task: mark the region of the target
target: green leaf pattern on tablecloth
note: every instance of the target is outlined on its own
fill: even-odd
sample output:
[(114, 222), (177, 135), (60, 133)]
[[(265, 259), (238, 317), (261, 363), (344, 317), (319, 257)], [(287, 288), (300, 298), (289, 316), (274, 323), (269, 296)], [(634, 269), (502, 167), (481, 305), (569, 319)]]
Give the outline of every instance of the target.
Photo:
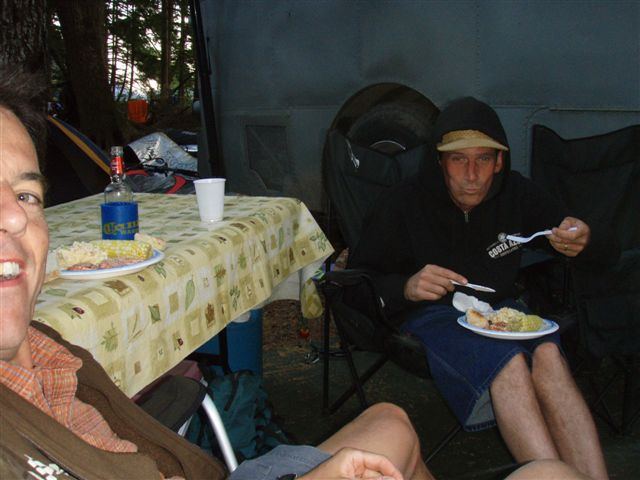
[(321, 230), (317, 230), (314, 234), (310, 236), (310, 240), (316, 243), (318, 249), (323, 252), (327, 249), (329, 243), (327, 238)]
[(159, 306), (156, 304), (154, 305), (148, 305), (148, 309), (150, 314), (152, 323), (157, 323), (161, 321), (160, 314)]
[(215, 268), (215, 276), (217, 285), (219, 288), (222, 284), (225, 278), (226, 274), (226, 269), (221, 265), (216, 265)]
[(233, 286), (229, 292), (230, 295), (232, 299), (232, 306), (234, 310), (238, 310), (238, 303), (240, 296), (240, 290), (236, 284), (235, 286)]
[(107, 352), (111, 352), (116, 350), (118, 346), (118, 334), (116, 329), (112, 323), (111, 328), (104, 334), (103, 339), (101, 343), (104, 347)]
[[(59, 331), (67, 340), (87, 347), (127, 394), (131, 395), (176, 364), (187, 354), (209, 339), (234, 318), (268, 299), (274, 287), (298, 270), (304, 282), (299, 291), (304, 315), (318, 316), (323, 309), (313, 283), (305, 281), (312, 274), (307, 269), (325, 259), (332, 251), (328, 241), (303, 203), (296, 199), (267, 197), (225, 197), (225, 220), (214, 225), (205, 225), (200, 222), (194, 195), (138, 194), (140, 231), (165, 239), (167, 243), (164, 260), (136, 274), (101, 280), (79, 281), (57, 279), (45, 285), (39, 297), (34, 317), (43, 320)], [(50, 229), (50, 250), (79, 241), (99, 239), (101, 194), (45, 209)]]
[(49, 295), (63, 297), (66, 295), (67, 291), (66, 289), (60, 289), (52, 288), (50, 289), (46, 289), (45, 292)]
[(187, 282), (186, 286), (185, 301), (185, 306), (184, 311), (188, 310), (189, 307), (193, 301), (195, 297), (195, 285), (193, 279), (191, 279)]
[(153, 266), (153, 269), (160, 275), (164, 278), (168, 277), (165, 269), (165, 265), (164, 262), (159, 262)]

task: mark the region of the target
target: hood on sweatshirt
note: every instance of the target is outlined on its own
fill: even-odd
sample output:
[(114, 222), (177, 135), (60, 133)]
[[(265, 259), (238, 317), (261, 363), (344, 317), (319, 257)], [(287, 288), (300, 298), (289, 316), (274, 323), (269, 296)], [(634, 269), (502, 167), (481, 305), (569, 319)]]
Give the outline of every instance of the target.
[(441, 167), (438, 162), (439, 156), (437, 146), (443, 143), (443, 137), (451, 132), (472, 131), (480, 132), (493, 140), (496, 144), (508, 148), (502, 151), (503, 159), (503, 167), (500, 172), (495, 175), (490, 189), (483, 201), (495, 195), (501, 188), (505, 177), (510, 170), (510, 156), (508, 140), (502, 124), (495, 110), (487, 104), (472, 97), (465, 97), (453, 101), (441, 111), (434, 124), (433, 135), (430, 149), (423, 172), (423, 179), (430, 187), (434, 187), (434, 178), (438, 178), (438, 190), (444, 189), (444, 193), (448, 195)]

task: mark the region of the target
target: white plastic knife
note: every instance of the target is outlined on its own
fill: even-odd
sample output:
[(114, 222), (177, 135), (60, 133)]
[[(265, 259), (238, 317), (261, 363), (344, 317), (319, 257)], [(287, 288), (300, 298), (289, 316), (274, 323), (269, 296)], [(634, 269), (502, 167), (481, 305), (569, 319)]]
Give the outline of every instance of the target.
[(455, 285), (466, 287), (479, 291), (484, 292), (493, 293), (497, 292), (495, 290), (489, 287), (484, 286), (471, 283), (467, 283), (466, 285), (452, 280), (451, 282)]

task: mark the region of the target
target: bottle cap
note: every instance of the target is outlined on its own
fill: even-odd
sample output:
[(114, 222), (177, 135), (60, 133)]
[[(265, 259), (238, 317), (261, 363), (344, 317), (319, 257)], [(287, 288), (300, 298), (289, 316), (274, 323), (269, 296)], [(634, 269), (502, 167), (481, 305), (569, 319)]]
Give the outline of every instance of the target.
[(112, 158), (116, 156), (118, 156), (122, 157), (123, 155), (123, 147), (121, 146), (112, 146), (110, 151), (110, 155)]

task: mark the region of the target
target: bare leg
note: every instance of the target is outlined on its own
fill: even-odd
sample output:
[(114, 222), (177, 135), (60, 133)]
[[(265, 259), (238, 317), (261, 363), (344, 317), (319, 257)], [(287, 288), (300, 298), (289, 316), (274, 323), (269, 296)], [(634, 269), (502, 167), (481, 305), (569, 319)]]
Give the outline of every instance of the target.
[(494, 380), (490, 388), (496, 420), (501, 434), (514, 458), (519, 462), (523, 462), (536, 459), (557, 459), (559, 456), (539, 405), (528, 365), (522, 355), (516, 355), (511, 359)]
[(544, 416), (562, 460), (595, 479), (599, 480), (608, 478), (606, 467), (597, 432), (592, 416), (571, 374), (569, 367), (556, 346), (547, 342), (537, 348), (533, 356), (532, 378)]
[(407, 415), (401, 408), (389, 403), (379, 403), (369, 408), (355, 419), (317, 447), (324, 451), (333, 454), (344, 447), (350, 447), (384, 455), (403, 473), (404, 478), (418, 480), (433, 479), (421, 457), (419, 440)]
[(537, 460), (522, 467), (512, 473), (504, 480), (538, 480), (542, 479), (573, 480), (588, 480), (590, 479), (573, 468), (558, 460)]

